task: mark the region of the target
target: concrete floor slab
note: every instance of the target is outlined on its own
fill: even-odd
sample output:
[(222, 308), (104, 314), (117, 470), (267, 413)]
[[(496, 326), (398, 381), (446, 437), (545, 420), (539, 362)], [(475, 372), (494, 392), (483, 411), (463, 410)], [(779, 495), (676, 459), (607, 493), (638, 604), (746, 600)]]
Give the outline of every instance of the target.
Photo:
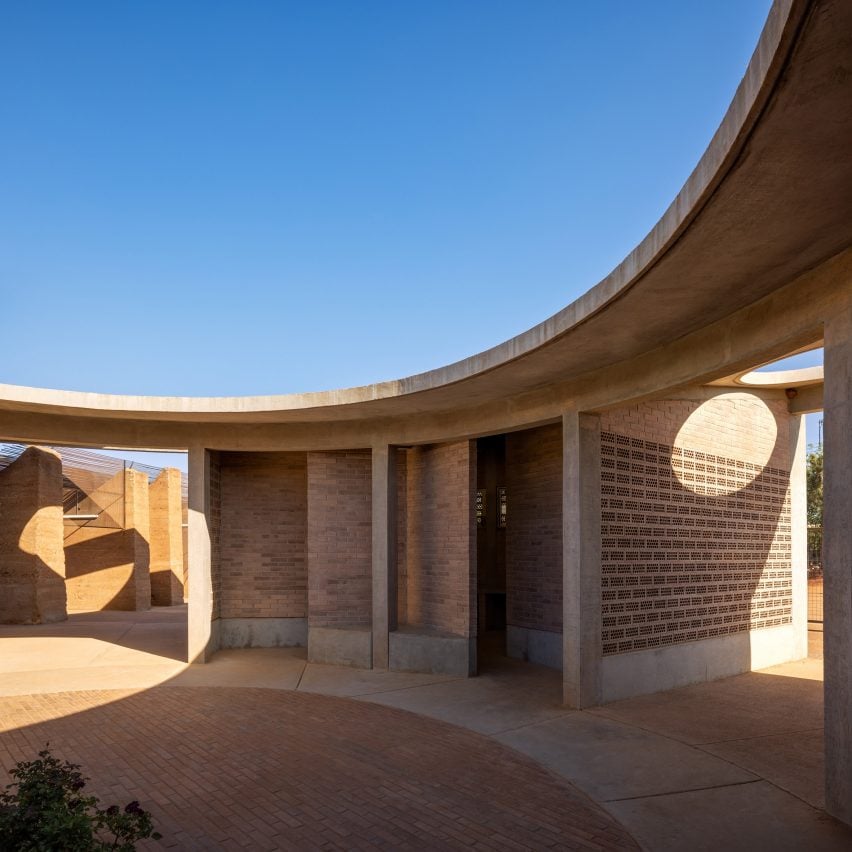
[(347, 667), (309, 663), (299, 686), (300, 691), (342, 696), (359, 696), (390, 692), (452, 681), (458, 679), (445, 675), (416, 674), (383, 670), (361, 670)]
[(763, 852), (840, 852), (852, 848), (852, 831), (821, 812), (765, 781), (608, 803), (605, 807), (628, 829), (644, 848), (658, 852)]
[(86, 636), (70, 635), (60, 640), (42, 636), (35, 636), (31, 638), (0, 638), (2, 650), (2, 667), (4, 674), (55, 669), (62, 667), (74, 669), (93, 665), (98, 657), (115, 646), (108, 642)]
[(780, 788), (791, 793), (811, 805), (821, 809), (825, 807), (823, 744), (823, 729), (821, 727), (796, 733), (702, 745), (702, 750), (731, 762), (768, 780)]
[(532, 757), (573, 782), (598, 801), (644, 796), (757, 780), (757, 776), (730, 763), (669, 738), (583, 712), (575, 712), (549, 721), (498, 734), (495, 738)]
[(443, 682), (397, 691), (363, 696), (365, 700), (409, 710), (491, 735), (566, 715), (569, 711), (561, 704), (561, 673), (533, 665), (507, 661), (503, 667), (483, 673), (476, 677)]
[(823, 686), (819, 680), (782, 675), (777, 666), (771, 673), (753, 672), (726, 679), (611, 703), (589, 711), (602, 716), (666, 735), (690, 744), (699, 744), (797, 732), (822, 725)]
[(135, 660), (132, 664), (101, 666), (94, 665), (77, 668), (68, 668), (13, 672), (0, 676), (0, 696), (7, 697), (63, 692), (71, 690), (139, 689), (151, 688), (164, 683), (180, 674), (185, 665), (174, 661), (166, 661), (159, 665), (140, 665)]
[(230, 649), (217, 652), (210, 663), (186, 667), (167, 685), (172, 686), (206, 686), (251, 687), (290, 690), (296, 690), (306, 667), (305, 648), (258, 648), (254, 649)]

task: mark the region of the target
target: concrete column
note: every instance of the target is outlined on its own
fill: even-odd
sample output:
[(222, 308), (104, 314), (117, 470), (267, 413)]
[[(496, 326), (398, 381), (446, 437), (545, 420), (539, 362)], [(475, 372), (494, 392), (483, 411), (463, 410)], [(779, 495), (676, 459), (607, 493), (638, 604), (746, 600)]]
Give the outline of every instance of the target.
[(790, 446), (791, 452), (790, 471), (791, 527), (791, 540), (792, 596), (793, 604), (792, 621), (795, 634), (794, 658), (801, 659), (808, 656), (808, 586), (807, 575), (808, 553), (807, 528), (807, 483), (806, 472), (807, 458), (806, 425), (804, 416), (790, 417)]
[(372, 447), (372, 668), (387, 669), (389, 665), (389, 633), (397, 628), (397, 576), (396, 553), (396, 449), (385, 444)]
[(601, 628), (601, 547), (600, 524), (600, 423), (599, 416), (568, 411), (563, 418), (563, 701), (568, 707), (579, 708), (600, 704), (602, 653)]
[(824, 467), (824, 650), (826, 811), (843, 821), (852, 825), (852, 305), (848, 302), (825, 322)]
[(218, 463), (214, 454), (202, 447), (189, 447), (188, 460), (188, 558), (189, 572), (188, 628), (188, 662), (193, 663), (206, 663), (218, 647), (218, 632), (215, 625), (213, 578), (214, 574), (213, 566), (214, 500), (212, 481)]

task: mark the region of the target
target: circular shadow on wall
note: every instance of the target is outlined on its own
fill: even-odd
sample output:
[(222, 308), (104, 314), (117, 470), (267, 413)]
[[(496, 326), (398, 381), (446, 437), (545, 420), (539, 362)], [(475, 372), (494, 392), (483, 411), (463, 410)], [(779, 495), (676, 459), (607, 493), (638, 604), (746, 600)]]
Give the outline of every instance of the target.
[[(687, 416), (675, 435), (671, 463), (674, 475), (683, 486), (694, 493), (705, 495), (726, 495), (733, 494), (755, 481), (767, 466), (784, 466), (771, 464), (778, 440), (778, 426), (775, 414), (766, 402), (752, 394), (732, 392), (720, 394), (702, 403)], [(736, 462), (735, 470), (730, 467), (730, 460)]]

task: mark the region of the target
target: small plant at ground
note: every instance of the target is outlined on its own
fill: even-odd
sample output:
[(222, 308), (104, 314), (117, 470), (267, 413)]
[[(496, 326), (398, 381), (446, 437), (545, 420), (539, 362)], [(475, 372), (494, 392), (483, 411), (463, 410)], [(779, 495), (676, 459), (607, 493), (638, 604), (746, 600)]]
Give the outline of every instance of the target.
[(83, 792), (87, 780), (80, 772), (81, 766), (56, 759), (46, 746), (34, 761), (17, 763), (10, 774), (15, 779), (0, 796), (0, 850), (11, 852), (101, 852), (105, 850), (133, 852), (136, 841), (147, 838), (159, 839), (160, 835), (154, 831), (151, 816), (134, 800), (121, 809), (117, 804), (101, 810), (98, 798)]

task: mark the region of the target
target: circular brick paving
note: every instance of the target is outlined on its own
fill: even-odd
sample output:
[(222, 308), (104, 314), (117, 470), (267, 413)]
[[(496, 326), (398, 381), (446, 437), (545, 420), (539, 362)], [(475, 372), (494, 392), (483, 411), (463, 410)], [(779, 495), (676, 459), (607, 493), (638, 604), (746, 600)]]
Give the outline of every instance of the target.
[(275, 850), (282, 849), (637, 849), (625, 831), (579, 792), (525, 757), (485, 737), (403, 711), (357, 701), (310, 694), (257, 689), (160, 687), (139, 693), (127, 691), (74, 692), (0, 699), (0, 761), (7, 769), (19, 759), (31, 759), (48, 740), (55, 754), (82, 764), (93, 791), (106, 803), (138, 800), (152, 812), (164, 839), (150, 848)]

